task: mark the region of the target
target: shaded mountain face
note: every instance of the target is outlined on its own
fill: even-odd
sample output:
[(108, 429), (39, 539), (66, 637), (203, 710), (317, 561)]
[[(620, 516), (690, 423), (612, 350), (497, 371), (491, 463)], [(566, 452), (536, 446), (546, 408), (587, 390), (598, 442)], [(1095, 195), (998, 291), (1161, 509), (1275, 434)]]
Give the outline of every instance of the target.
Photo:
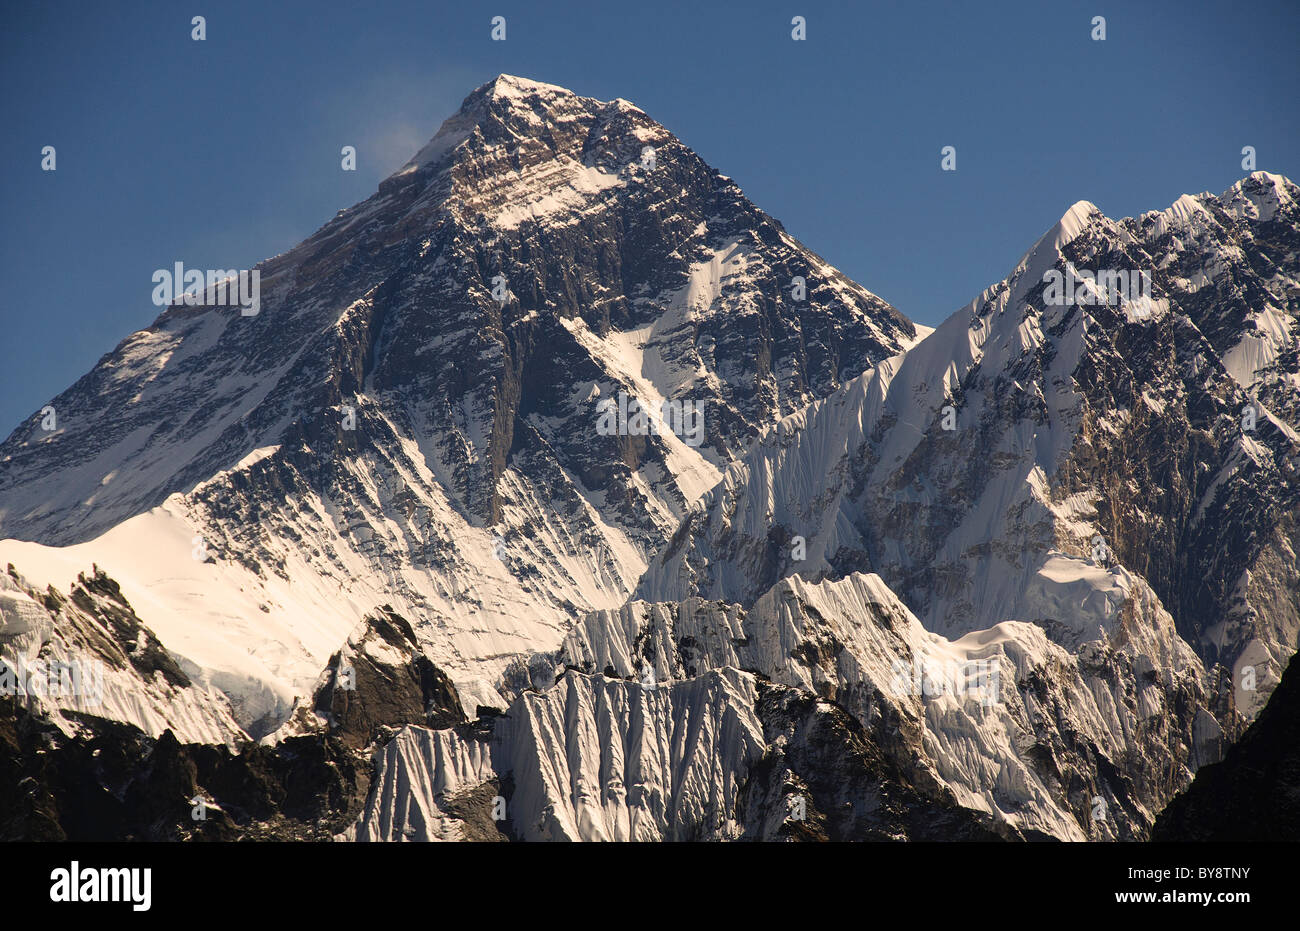
[(1300, 666), (1291, 663), (1263, 710), (1222, 761), (1199, 771), (1190, 786), (1172, 801), (1155, 822), (1151, 839), (1158, 841), (1296, 841), (1300, 836)]
[[(231, 722), (222, 742), (195, 729), (196, 713), (182, 714), (186, 702), (173, 699), (177, 729), (156, 726), (168, 713), (150, 715), (162, 677), (184, 679), (183, 673), (152, 661), (150, 650), (132, 656), (136, 679), (124, 685), (122, 672), (111, 669), (103, 700), (90, 703), (46, 690), (40, 701), (0, 699), (0, 840), (149, 841), (218, 840), (327, 840), (344, 831), (361, 815), (370, 785), (370, 752), (391, 740), (402, 725), (455, 726), (469, 734), (454, 686), (423, 654), (407, 621), (387, 607), (365, 618), (319, 676), (309, 698), (297, 707), (295, 717), (270, 739), (255, 744)], [(71, 599), (91, 614), (129, 613), (115, 581), (99, 572), (79, 583)], [(145, 713), (126, 705), (122, 695), (132, 689)], [(489, 804), (481, 817), (496, 832)], [(75, 627), (82, 617), (71, 615), (65, 620)], [(52, 591), (45, 596), (54, 604), (59, 596)], [(163, 649), (151, 638), (150, 649)]]
[(237, 749), (200, 743), (181, 743), (170, 730), (153, 737), (131, 724), (92, 715), (68, 714), (76, 726), (72, 734), (54, 727), (47, 718), (0, 702), (0, 841), (148, 842), (266, 840), (327, 840), (355, 818), (366, 797), (370, 767), (337, 739), (321, 736), (293, 737), (271, 748), (248, 743)]
[[(1090, 643), (1117, 644), (1135, 628), (1160, 632), (1168, 618), (1207, 668), (1221, 663), (1231, 674), (1236, 702), (1248, 716), (1258, 710), (1294, 651), (1300, 626), (1300, 584), (1295, 557), (1300, 506), (1298, 311), (1300, 307), (1300, 217), (1295, 184), (1281, 177), (1257, 172), (1222, 194), (1182, 198), (1171, 209), (1115, 223), (1084, 201), (1074, 206), (1013, 271), (912, 349), (782, 422), (735, 465), (687, 518), (639, 583), (641, 598), (671, 601), (695, 594), (750, 604), (780, 577), (841, 578), (855, 571), (876, 571), (931, 630), (955, 637), (1011, 619), (1032, 622), (1073, 653)], [(1099, 292), (1097, 273), (1117, 270), (1150, 286)], [(1065, 302), (1052, 290), (1056, 277), (1080, 283)]]
[[(822, 262), (661, 126), (626, 101), (600, 102), (548, 85), (503, 76), (474, 92), (421, 152), (365, 202), (342, 212), (303, 244), (260, 265), (260, 312), (246, 317), (236, 307), (171, 307), (150, 327), (129, 337), (74, 386), (52, 401), (58, 427), (46, 432), (38, 414), (0, 446), (0, 538), (107, 551), (105, 566), (135, 595), (187, 579), (161, 602), (204, 632), (163, 631), (164, 639), (234, 698), (242, 722), (282, 719), (329, 655), (363, 616), (386, 602), (411, 620), (472, 703), (493, 701), (491, 682), (503, 656), (555, 643), (565, 621), (581, 611), (622, 603), (651, 554), (688, 506), (765, 427), (903, 348), (917, 331), (896, 311)], [(602, 429), (601, 402), (626, 412), (632, 398), (660, 411), (664, 401), (691, 406), (658, 433), (635, 421)], [(128, 551), (179, 554), (173, 573), (123, 561)], [(22, 569), (49, 555), (20, 547), (7, 551)]]

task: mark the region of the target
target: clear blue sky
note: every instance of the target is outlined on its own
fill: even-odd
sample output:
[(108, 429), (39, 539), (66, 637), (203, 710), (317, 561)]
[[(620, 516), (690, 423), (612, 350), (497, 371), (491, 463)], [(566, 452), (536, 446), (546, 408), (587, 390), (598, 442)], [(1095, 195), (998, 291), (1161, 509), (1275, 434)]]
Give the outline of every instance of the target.
[[(0, 437), (78, 377), (124, 336), (154, 320), (151, 273), (179, 261), (196, 268), (243, 268), (296, 245), (340, 209), (365, 198), (421, 145), (471, 90), (502, 71), (562, 85), (590, 97), (630, 99), (660, 121), (814, 250), (920, 323), (935, 324), (1009, 270), (1021, 253), (1077, 199), (1092, 200), (1113, 217), (1165, 207), (1184, 192), (1221, 191), (1242, 175), (1240, 149), (1255, 145), (1259, 168), (1300, 178), (1300, 2), (1161, 2), (743, 3), (598, 2), (584, 3), (289, 2), (81, 3), (5, 0), (0, 16), (0, 223)], [(341, 172), (339, 149), (358, 146), (359, 171)], [(958, 171), (938, 170), (943, 145), (957, 146)], [(207, 41), (190, 41), (190, 17), (207, 17)], [(490, 41), (490, 19), (507, 16), (507, 41)], [(790, 40), (794, 14), (807, 17), (807, 42)], [(39, 170), (44, 145), (57, 148), (57, 172)], [(1089, 39), (1094, 15), (1107, 17), (1107, 41)]]

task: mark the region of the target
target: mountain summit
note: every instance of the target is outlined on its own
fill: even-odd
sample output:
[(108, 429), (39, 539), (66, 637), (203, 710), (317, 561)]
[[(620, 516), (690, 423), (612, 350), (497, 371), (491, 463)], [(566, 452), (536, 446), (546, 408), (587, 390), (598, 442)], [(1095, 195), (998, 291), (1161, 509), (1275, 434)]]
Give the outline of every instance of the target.
[[(170, 306), (151, 327), (131, 335), (50, 405), (58, 412), (54, 431), (37, 414), (0, 446), (0, 536), (69, 551), (7, 547), (29, 575), (44, 564), (60, 586), (97, 560), (137, 605), (153, 602), (160, 617), (145, 618), (192, 669), (234, 696), (245, 725), (261, 729), (279, 721), (360, 618), (388, 603), (413, 620), (436, 660), (448, 668), (469, 699), (499, 705), (493, 684), (508, 656), (556, 643), (563, 625), (583, 610), (621, 605), (648, 559), (690, 505), (765, 428), (910, 344), (917, 330), (893, 308), (825, 264), (664, 128), (626, 101), (603, 102), (504, 75), (473, 92), (410, 163), (294, 249), (261, 264), (261, 312), (246, 317), (230, 306)], [(628, 402), (690, 406), (692, 432), (628, 428)], [(620, 414), (614, 430), (600, 429), (605, 400)]]

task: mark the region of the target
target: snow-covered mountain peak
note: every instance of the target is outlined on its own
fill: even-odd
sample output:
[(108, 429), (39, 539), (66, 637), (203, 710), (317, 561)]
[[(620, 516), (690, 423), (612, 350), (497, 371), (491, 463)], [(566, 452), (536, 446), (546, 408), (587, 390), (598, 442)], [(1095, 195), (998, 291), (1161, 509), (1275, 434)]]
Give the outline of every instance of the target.
[[(402, 178), (420, 170), (437, 175), (458, 161), (467, 162), (463, 175), (480, 180), (484, 172), (473, 164), (497, 152), (506, 154), (515, 170), (523, 168), (531, 153), (542, 152), (550, 158), (562, 158), (577, 166), (597, 167), (603, 172), (617, 176), (624, 165), (641, 159), (644, 147), (680, 143), (639, 108), (622, 98), (607, 102), (582, 96), (559, 86), (503, 74), (468, 94), (458, 111), (446, 120), (430, 142), (392, 177)], [(471, 152), (464, 152), (462, 146), (468, 140)], [(448, 157), (461, 150), (459, 158)], [(552, 176), (551, 187), (558, 181)]]
[[(206, 679), (230, 691), (242, 724), (256, 731), (275, 726), (360, 618), (387, 603), (409, 620), (432, 658), (452, 675), (468, 706), (499, 703), (491, 683), (509, 656), (553, 644), (576, 612), (618, 606), (683, 513), (764, 428), (909, 345), (917, 331), (900, 313), (810, 252), (667, 130), (625, 102), (604, 103), (547, 85), (504, 76), (475, 91), (404, 170), (296, 247), (263, 264), (260, 312), (248, 317), (221, 305), (168, 310), (55, 400), (59, 429), (48, 432), (36, 414), (0, 446), (0, 551), (36, 578), (37, 563), (58, 568), (41, 582), (67, 586), (66, 559), (45, 560), (49, 548), (105, 566), (162, 637)], [(653, 428), (635, 418), (642, 403), (657, 416)], [(602, 401), (613, 403), (620, 423), (602, 421)], [(184, 625), (183, 644), (157, 611)]]
[(467, 118), (484, 125), (484, 132), (490, 131), (486, 125), (512, 115), (543, 120), (560, 116), (562, 111), (574, 108), (591, 111), (599, 111), (608, 105), (601, 101), (581, 96), (570, 90), (559, 86), (501, 73), (497, 78), (482, 85), (467, 96), (455, 117)]
[(559, 86), (518, 76), (502, 73), (474, 93), (484, 92), (496, 98), (525, 99), (531, 96), (545, 95), (549, 97), (562, 96), (577, 96), (574, 92)]
[(458, 110), (444, 121), (432, 139), (392, 177), (401, 177), (421, 169), (442, 167), (447, 155), (489, 121), (500, 118), (494, 115), (504, 110), (544, 112), (558, 99), (577, 99), (577, 95), (563, 88), (502, 73), (493, 80), (482, 85), (467, 96)]
[[(1074, 205), (1029, 251), (1014, 269), (900, 358), (888, 360), (791, 419), (792, 428), (768, 433), (728, 472), (648, 569), (637, 591), (646, 601), (676, 600), (693, 594), (748, 603), (781, 577), (840, 578), (853, 571), (878, 573), (930, 629), (954, 638), (1010, 619), (1038, 623), (1067, 650), (1132, 634), (1133, 625), (1177, 631), (1210, 667), (1217, 661), (1238, 677), (1248, 666), (1261, 684), (1234, 695), (1248, 714), (1258, 708), (1294, 648), (1300, 625), (1300, 583), (1293, 557), (1300, 499), (1293, 442), (1300, 419), (1298, 230), (1290, 181), (1251, 176), (1220, 196), (1183, 197), (1170, 209), (1114, 222), (1087, 201)], [(1237, 196), (1264, 206), (1256, 211), (1230, 209)]]
[[(1081, 234), (1095, 218), (1105, 219), (1098, 207), (1090, 201), (1081, 200), (1074, 203), (1049, 230), (1045, 232), (1021, 258), (1017, 265), (1017, 272), (1027, 270), (1037, 273), (1026, 276), (1026, 281), (1041, 276), (1042, 272), (1051, 267), (1059, 260), (1061, 250)], [(968, 309), (986, 301), (988, 292), (968, 305)]]
[(1079, 200), (1074, 203), (1062, 216), (1049, 235), (1055, 237), (1055, 241), (1058, 245), (1062, 245), (1071, 240), (1079, 233), (1093, 215), (1101, 212), (1095, 204), (1087, 200)]
[(1245, 218), (1266, 222), (1276, 219), (1279, 215), (1293, 212), (1300, 194), (1300, 186), (1282, 175), (1257, 170), (1232, 186), (1221, 198), (1227, 209)]

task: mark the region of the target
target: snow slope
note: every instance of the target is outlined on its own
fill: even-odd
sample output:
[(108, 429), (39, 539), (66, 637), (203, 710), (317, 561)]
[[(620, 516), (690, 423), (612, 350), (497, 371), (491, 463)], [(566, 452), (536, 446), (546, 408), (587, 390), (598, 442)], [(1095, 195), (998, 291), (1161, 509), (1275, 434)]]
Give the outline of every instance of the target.
[[(848, 712), (898, 768), (892, 784), (919, 787), (935, 805), (949, 803), (982, 812), (1011, 830), (1072, 840), (1141, 838), (1168, 796), (1188, 782), (1196, 765), (1217, 759), (1225, 736), (1206, 704), (1212, 700), (1204, 668), (1166, 621), (1161, 635), (1144, 641), (1142, 622), (1126, 622), (1128, 637), (1095, 644), (1073, 657), (1029, 623), (1007, 623), (951, 641), (927, 631), (876, 576), (856, 574), (835, 582), (807, 583), (797, 577), (780, 582), (750, 608), (693, 599), (677, 604), (642, 604), (588, 614), (554, 654), (533, 657), (517, 679), (518, 697), (488, 735), (410, 727), (377, 752), (380, 780), (350, 837), (358, 839), (459, 839), (463, 828), (460, 798), (491, 781), (476, 803), (485, 807), (508, 783), (511, 829), (523, 839), (627, 840), (733, 838), (763, 833), (757, 823), (737, 815), (745, 786), (761, 782), (759, 762), (778, 752), (795, 753), (794, 741), (777, 738), (759, 691), (779, 686), (814, 700), (822, 715)], [(850, 779), (841, 761), (822, 760), (824, 777)], [(813, 791), (809, 804), (825, 809), (825, 798)]]

